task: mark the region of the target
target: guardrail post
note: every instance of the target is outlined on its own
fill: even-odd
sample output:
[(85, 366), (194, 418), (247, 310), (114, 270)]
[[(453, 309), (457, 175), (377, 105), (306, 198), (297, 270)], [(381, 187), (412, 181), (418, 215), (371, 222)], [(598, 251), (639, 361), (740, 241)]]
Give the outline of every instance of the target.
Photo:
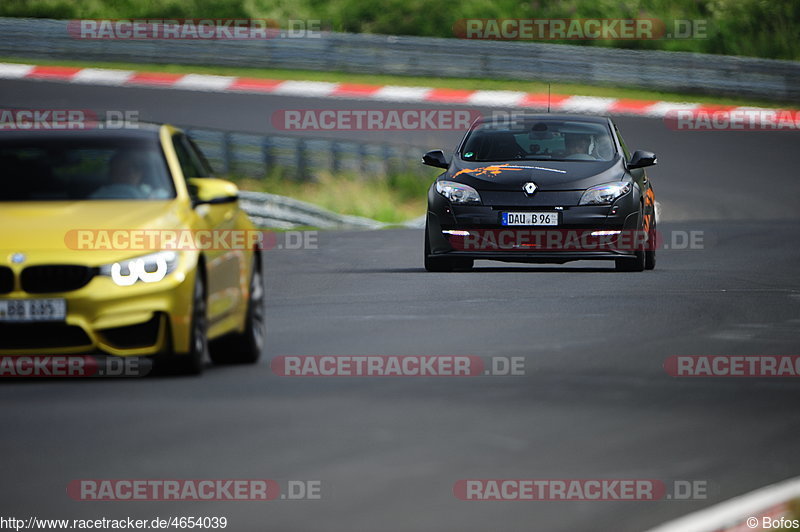
[(272, 149), (272, 139), (268, 136), (262, 137), (261, 147), (263, 167), (263, 174), (266, 175), (268, 174), (271, 168), (273, 160)]
[(307, 176), (306, 146), (305, 140), (301, 139), (298, 139), (295, 150), (295, 158), (296, 162), (295, 167), (296, 175), (296, 179), (301, 180), (306, 180)]
[(385, 177), (391, 174), (393, 170), (391, 146), (387, 144), (383, 144), (382, 147), (383, 172)]
[(223, 167), (225, 175), (230, 175), (233, 169), (234, 163), (234, 158), (232, 136), (230, 132), (223, 133), (222, 144)]
[(363, 178), (366, 176), (368, 171), (368, 163), (367, 159), (368, 153), (367, 154), (366, 144), (360, 142), (358, 145), (357, 151), (359, 159), (359, 168)]
[(337, 174), (341, 169), (341, 148), (338, 142), (332, 141), (330, 143), (330, 151), (331, 165), (332, 173)]

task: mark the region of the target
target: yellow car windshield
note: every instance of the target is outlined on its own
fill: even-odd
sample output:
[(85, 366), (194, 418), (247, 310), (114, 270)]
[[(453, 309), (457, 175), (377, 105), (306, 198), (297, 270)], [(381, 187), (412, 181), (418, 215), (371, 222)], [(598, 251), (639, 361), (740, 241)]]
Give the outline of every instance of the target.
[(159, 144), (148, 139), (105, 139), (101, 138), (68, 140), (29, 138), (22, 140), (0, 142), (0, 166), (3, 170), (4, 182), (0, 190), (0, 201), (107, 200), (116, 199), (127, 200), (166, 199), (175, 197), (175, 189)]

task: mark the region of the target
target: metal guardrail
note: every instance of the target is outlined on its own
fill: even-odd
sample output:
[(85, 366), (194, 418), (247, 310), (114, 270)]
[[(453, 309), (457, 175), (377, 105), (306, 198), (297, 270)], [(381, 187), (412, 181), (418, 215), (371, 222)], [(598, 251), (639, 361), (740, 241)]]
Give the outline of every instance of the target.
[[(284, 229), (290, 229), (300, 227), (314, 227), (322, 229), (348, 228), (377, 229), (398, 224), (388, 224), (371, 219), (362, 217), (338, 214), (309, 203), (300, 201), (289, 197), (265, 193), (245, 191), (240, 191), (240, 206), (257, 226)], [(424, 226), (424, 220), (417, 219), (402, 225), (415, 228)]]
[[(287, 178), (305, 181), (320, 171), (351, 171), (368, 179), (387, 175), (392, 172), (411, 172), (431, 181), (430, 170), (420, 165), (421, 148), (406, 147), (315, 139), (254, 135), (230, 132), (186, 128), (186, 132), (201, 149), (215, 171), (222, 175), (239, 175), (260, 178), (274, 171)], [(281, 229), (291, 229), (299, 227), (314, 227), (322, 229), (346, 228), (377, 229), (393, 225), (362, 217), (338, 214), (315, 205), (284, 196), (260, 192), (240, 191), (240, 205), (257, 226)], [(402, 224), (406, 227), (419, 228), (424, 226), (424, 217)]]
[(65, 20), (0, 18), (0, 55), (31, 58), (70, 59), (148, 63), (277, 68), (420, 76), (531, 80), (629, 86), (661, 90), (755, 97), (770, 100), (800, 100), (800, 62), (675, 52), (629, 50), (539, 43), (479, 41), (454, 39), (356, 34), (324, 33), (318, 38), (280, 38), (261, 40), (182, 41), (178, 40), (83, 40), (70, 37)]
[(283, 177), (299, 180), (306, 180), (321, 172), (342, 173), (362, 176), (366, 179), (400, 173), (413, 173), (422, 177), (431, 175), (420, 163), (421, 155), (427, 150), (417, 147), (293, 137), (267, 136), (221, 131), (187, 128), (187, 132), (203, 152), (216, 171), (226, 175), (237, 175), (262, 178), (272, 171)]

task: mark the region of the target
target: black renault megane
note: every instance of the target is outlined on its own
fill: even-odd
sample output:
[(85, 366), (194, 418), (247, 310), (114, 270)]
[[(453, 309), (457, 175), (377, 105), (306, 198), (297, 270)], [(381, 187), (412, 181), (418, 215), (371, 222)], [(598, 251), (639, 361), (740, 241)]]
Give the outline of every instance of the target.
[(639, 271), (655, 268), (656, 226), (654, 191), (644, 169), (657, 163), (655, 154), (645, 151), (629, 152), (614, 122), (610, 118), (578, 115), (527, 115), (488, 117), (477, 120), (462, 139), (449, 162), (441, 150), (430, 151), (423, 156), (423, 164), (446, 169), (429, 188), (424, 250), (425, 269), (429, 271), (448, 271), (470, 269), (476, 259), (537, 263), (562, 263), (578, 260), (614, 260), (618, 271)]

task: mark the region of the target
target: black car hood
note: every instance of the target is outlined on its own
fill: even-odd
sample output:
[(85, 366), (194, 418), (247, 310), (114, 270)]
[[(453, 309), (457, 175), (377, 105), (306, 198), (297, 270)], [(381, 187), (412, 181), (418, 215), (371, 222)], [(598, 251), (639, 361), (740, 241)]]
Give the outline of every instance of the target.
[(479, 190), (517, 190), (527, 182), (534, 182), (540, 191), (582, 190), (597, 184), (620, 180), (626, 172), (622, 158), (618, 157), (611, 162), (591, 161), (538, 161), (514, 160), (502, 162), (472, 162), (454, 159), (449, 168), (442, 178), (467, 184)]

